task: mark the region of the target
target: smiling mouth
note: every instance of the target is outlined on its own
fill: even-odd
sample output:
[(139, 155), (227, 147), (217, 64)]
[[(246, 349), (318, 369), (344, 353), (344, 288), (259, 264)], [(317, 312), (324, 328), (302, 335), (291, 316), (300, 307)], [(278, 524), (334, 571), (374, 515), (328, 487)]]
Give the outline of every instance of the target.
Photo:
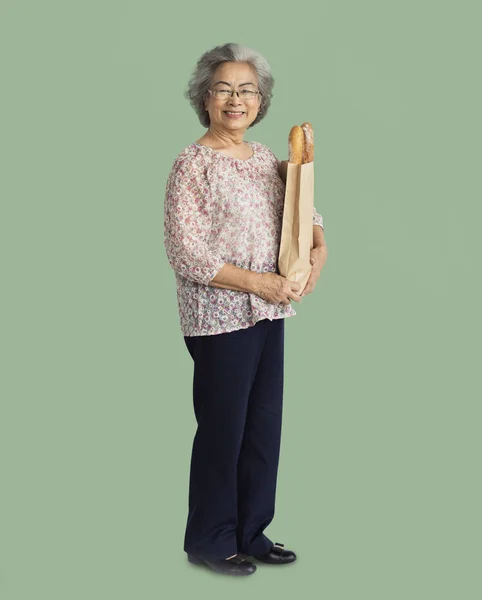
[(225, 114), (234, 115), (241, 115), (246, 113), (243, 111), (236, 112), (230, 111), (224, 111)]

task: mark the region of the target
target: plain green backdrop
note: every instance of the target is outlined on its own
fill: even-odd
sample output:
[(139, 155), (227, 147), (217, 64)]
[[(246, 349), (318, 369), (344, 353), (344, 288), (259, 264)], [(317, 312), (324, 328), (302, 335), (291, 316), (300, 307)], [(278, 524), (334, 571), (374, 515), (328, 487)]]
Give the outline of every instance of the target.
[[(149, 600), (171, 598), (325, 598), (331, 600), (473, 600), (481, 598), (481, 394), (480, 141), (481, 137), (480, 6), (476, 2), (351, 0), (322, 2), (175, 2), (167, 6), (151, 0), (2, 1), (0, 10), (1, 198), (1, 392), (0, 597), (4, 600)], [(245, 138), (267, 144), (280, 159), (287, 158), (287, 135), (292, 125), (308, 120), (315, 126), (315, 205), (324, 218), (329, 256), (317, 286), (286, 323), (285, 408), (275, 517), (266, 534), (297, 552), (299, 561), (286, 567), (260, 566), (252, 578), (228, 578), (188, 564), (182, 547), (187, 510), (189, 460), (195, 425), (191, 394), (192, 364), (181, 337), (174, 280), (163, 246), (163, 204), (166, 179), (176, 155), (205, 132), (182, 93), (201, 53), (225, 42), (243, 43), (261, 52), (270, 63), (276, 80), (271, 111)]]

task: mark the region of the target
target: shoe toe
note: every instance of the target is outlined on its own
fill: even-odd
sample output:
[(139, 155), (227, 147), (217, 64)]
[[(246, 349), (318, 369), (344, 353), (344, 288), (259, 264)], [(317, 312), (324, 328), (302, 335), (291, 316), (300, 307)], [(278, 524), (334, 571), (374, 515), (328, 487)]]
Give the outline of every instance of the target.
[(280, 543), (275, 543), (272, 547), (270, 551), (262, 555), (255, 556), (256, 559), (269, 564), (282, 564), (294, 562), (297, 558), (295, 553), (293, 551), (284, 549), (284, 545)]
[(296, 556), (295, 552), (288, 550), (285, 551), (284, 550), (282, 556), (285, 562), (291, 562), (295, 561), (297, 557)]

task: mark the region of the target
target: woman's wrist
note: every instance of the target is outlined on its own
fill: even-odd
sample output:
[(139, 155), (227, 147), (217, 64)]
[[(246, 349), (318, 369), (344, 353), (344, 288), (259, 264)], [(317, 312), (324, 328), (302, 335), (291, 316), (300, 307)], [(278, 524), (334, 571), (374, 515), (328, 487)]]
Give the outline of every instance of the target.
[(249, 292), (254, 294), (258, 294), (259, 288), (259, 284), (260, 276), (261, 274), (254, 271), (247, 271), (247, 275), (246, 284)]

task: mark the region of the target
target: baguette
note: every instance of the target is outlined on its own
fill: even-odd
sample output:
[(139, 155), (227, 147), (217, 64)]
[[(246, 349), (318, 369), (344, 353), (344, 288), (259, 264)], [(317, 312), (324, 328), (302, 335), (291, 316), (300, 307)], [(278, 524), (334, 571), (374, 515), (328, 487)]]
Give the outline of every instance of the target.
[(308, 122), (304, 122), (301, 126), (304, 136), (304, 141), (302, 162), (303, 164), (315, 161), (314, 160), (314, 137), (312, 125)]
[(304, 133), (301, 127), (297, 125), (292, 127), (289, 136), (289, 163), (302, 164), (303, 158)]

